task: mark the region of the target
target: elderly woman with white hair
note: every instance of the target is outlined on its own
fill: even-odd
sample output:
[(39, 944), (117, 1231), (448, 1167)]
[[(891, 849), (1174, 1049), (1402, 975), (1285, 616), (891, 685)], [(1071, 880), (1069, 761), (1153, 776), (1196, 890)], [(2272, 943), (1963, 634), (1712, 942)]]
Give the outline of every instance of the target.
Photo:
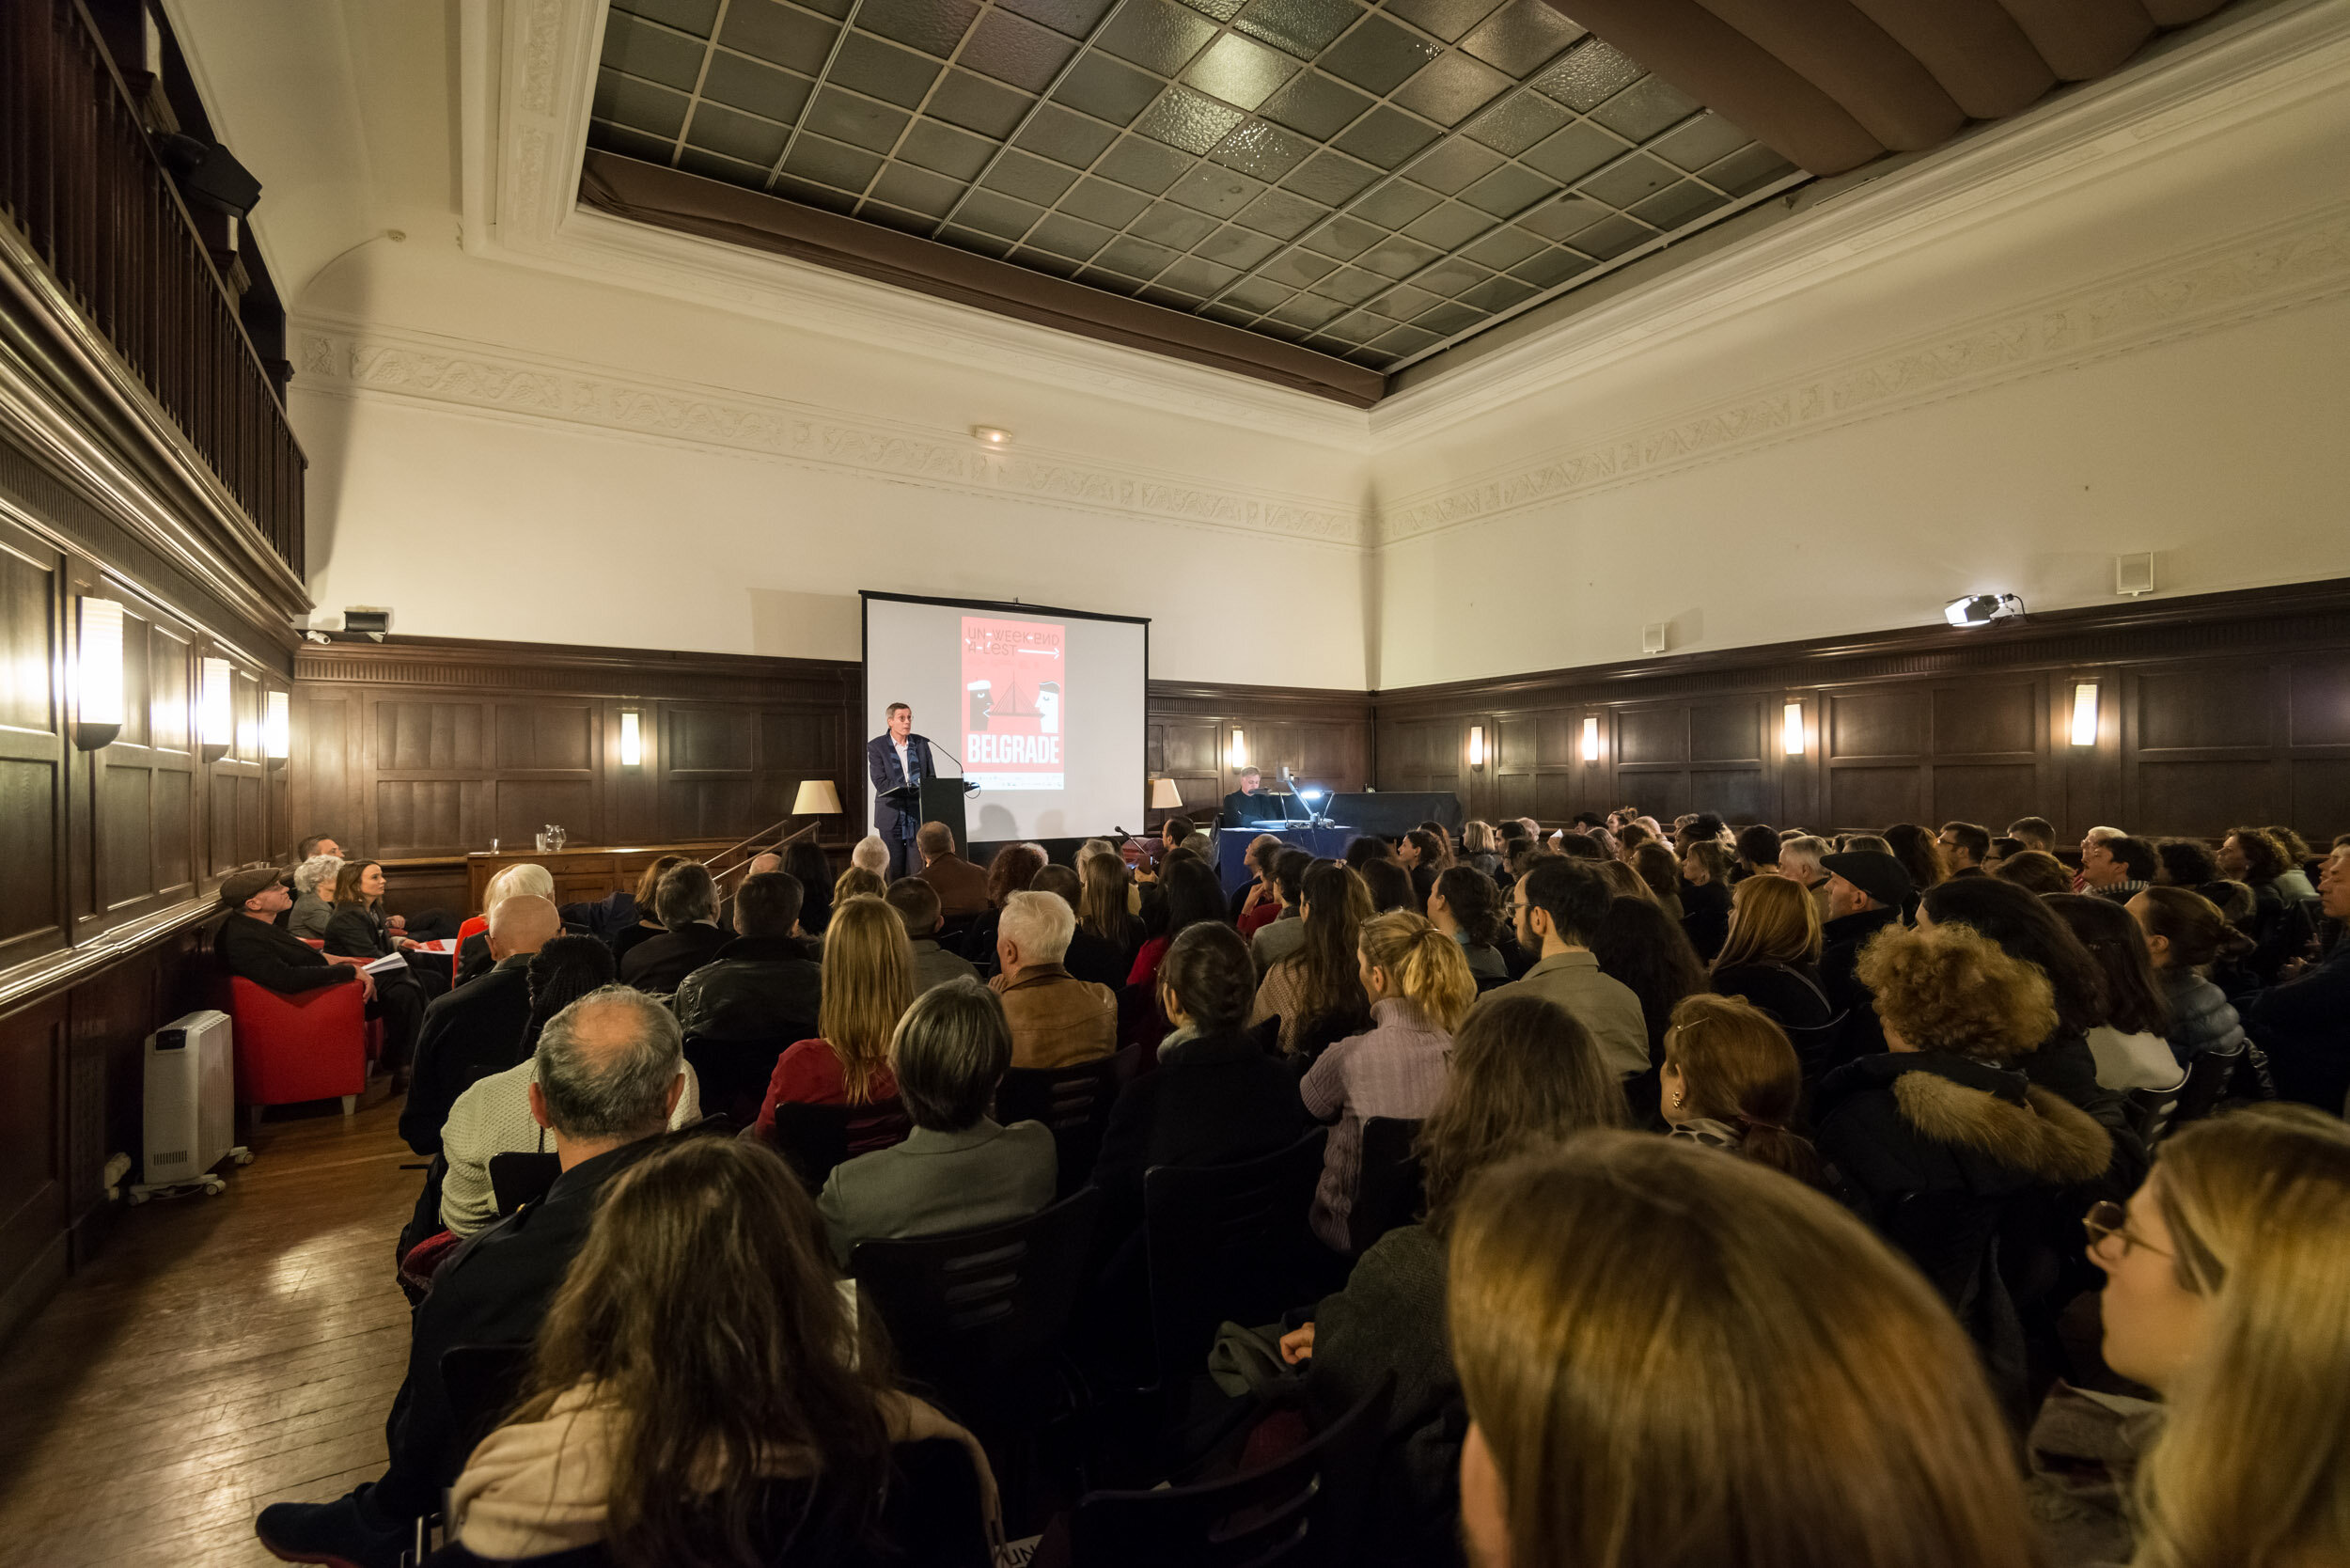
[(344, 861), (338, 855), (316, 855), (303, 861), (292, 873), (292, 882), (297, 897), (288, 917), (287, 927), (291, 934), (308, 940), (322, 940), (334, 912), (331, 894)]
[[(551, 874), (544, 867), (530, 863), (518, 863), (505, 867), (492, 876), (485, 889), (482, 915), (485, 919), (506, 899), (518, 896), (532, 896), (554, 901), (555, 885)], [(455, 983), (460, 986), (490, 971), (494, 965), (486, 928), (464, 937), (460, 944)]]

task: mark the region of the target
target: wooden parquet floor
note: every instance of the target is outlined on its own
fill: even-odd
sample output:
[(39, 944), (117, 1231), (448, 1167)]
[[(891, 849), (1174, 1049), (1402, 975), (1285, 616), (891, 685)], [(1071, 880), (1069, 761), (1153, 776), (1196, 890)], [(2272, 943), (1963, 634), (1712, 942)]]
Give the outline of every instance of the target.
[(252, 1536), (253, 1515), (274, 1500), (324, 1500), (380, 1472), (385, 1457), (383, 1425), (408, 1354), (409, 1309), (393, 1277), (392, 1247), (423, 1180), (395, 1131), (399, 1102), (379, 1102), (346, 1122), (338, 1114), (265, 1122), (252, 1140), (256, 1163), (232, 1173), (225, 1195), (156, 1201), (129, 1211), (107, 1246), (0, 1357), (0, 1562), (55, 1568), (159, 1564), (215, 1568), (274, 1562)]

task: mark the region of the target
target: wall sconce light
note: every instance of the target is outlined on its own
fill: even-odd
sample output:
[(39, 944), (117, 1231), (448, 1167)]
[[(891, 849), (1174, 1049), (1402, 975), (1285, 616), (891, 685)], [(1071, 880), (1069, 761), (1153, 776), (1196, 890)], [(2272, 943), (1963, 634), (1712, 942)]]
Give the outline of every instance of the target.
[(1469, 729), (1468, 743), (1468, 761), (1472, 769), (1481, 769), (1484, 765), (1486, 759), (1484, 728), (1480, 725), (1474, 725)]
[(264, 761), (272, 767), (282, 767), (289, 759), (290, 746), (290, 694), (274, 690), (266, 693), (261, 738)]
[(205, 657), (201, 662), (199, 695), (199, 756), (208, 764), (227, 755), (234, 740), (234, 720), (230, 662), (224, 658)]
[(1593, 715), (1587, 715), (1582, 719), (1581, 737), (1581, 756), (1586, 764), (1599, 760), (1600, 749), (1598, 719)]
[(1230, 730), (1230, 766), (1236, 773), (1248, 767), (1248, 757), (1244, 729), (1236, 727)]
[(100, 750), (118, 737), (124, 721), (122, 605), (113, 601), (85, 596), (79, 598), (77, 705), (73, 745), (85, 751)]
[(635, 767), (642, 763), (641, 723), (639, 711), (622, 710), (619, 715), (619, 759), (621, 766)]
[(2076, 746), (2094, 746), (2098, 737), (2099, 703), (2099, 685), (2094, 682), (2076, 682), (2075, 687), (2071, 726), (2071, 744)]
[(1805, 755), (1806, 745), (1803, 708), (1799, 701), (1788, 701), (1783, 706), (1783, 752), (1785, 756), (1797, 757)]

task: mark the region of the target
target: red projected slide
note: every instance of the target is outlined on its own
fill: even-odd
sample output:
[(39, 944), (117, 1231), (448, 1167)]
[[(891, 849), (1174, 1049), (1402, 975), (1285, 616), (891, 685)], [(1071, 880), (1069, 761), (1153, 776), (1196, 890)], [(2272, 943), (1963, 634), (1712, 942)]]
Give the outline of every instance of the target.
[(964, 759), (968, 779), (984, 789), (1058, 791), (1064, 788), (1063, 755), (1065, 626), (966, 616), (962, 620), (962, 666), (964, 693)]

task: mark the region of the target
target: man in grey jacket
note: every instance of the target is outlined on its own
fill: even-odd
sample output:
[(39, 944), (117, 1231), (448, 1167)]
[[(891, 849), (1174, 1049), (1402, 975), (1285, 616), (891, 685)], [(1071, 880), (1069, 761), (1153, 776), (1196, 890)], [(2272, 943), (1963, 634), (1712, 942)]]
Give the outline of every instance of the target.
[(837, 1166), (822, 1191), (818, 1204), (839, 1264), (847, 1266), (853, 1247), (866, 1240), (938, 1234), (1003, 1223), (1035, 1214), (1053, 1201), (1058, 1176), (1056, 1144), (1049, 1129), (1032, 1120), (1002, 1127), (986, 1114), (1010, 1059), (1011, 1043), (1001, 1002), (976, 980), (956, 980), (919, 995), (901, 1020), (890, 1050), (900, 1095), (914, 1129), (903, 1142)]
[(1519, 980), (1485, 994), (1486, 997), (1525, 991), (1556, 1002), (1589, 1029), (1609, 1067), (1627, 1079), (1650, 1068), (1644, 1020), (1637, 997), (1627, 986), (1602, 972), (1588, 942), (1609, 909), (1613, 894), (1592, 862), (1574, 858), (1537, 862), (1512, 888), (1509, 907), (1520, 944), (1542, 956)]

